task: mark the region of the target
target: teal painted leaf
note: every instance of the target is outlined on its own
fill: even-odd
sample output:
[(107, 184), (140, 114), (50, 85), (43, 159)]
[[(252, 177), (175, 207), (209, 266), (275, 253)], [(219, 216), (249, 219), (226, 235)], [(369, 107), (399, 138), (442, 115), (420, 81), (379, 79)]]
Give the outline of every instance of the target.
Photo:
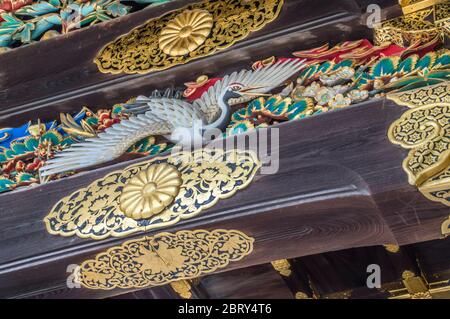
[(401, 92), (410, 90), (423, 87), (426, 86), (434, 85), (442, 82), (442, 80), (440, 79), (434, 79), (430, 78), (426, 80), (417, 81), (409, 84), (399, 89), (398, 91)]
[(86, 17), (82, 19), (81, 19), (79, 23), (80, 27), (84, 27), (85, 26), (94, 24), (98, 22), (99, 22), (95, 14), (91, 14)]
[(317, 71), (319, 67), (319, 64), (315, 64), (308, 67), (301, 72), (298, 77), (302, 79), (307, 79), (313, 76)]
[(1, 177), (0, 178), (0, 192), (3, 192), (11, 190), (15, 184), (16, 183), (8, 179)]
[(124, 16), (129, 13), (129, 12), (131, 8), (132, 7), (124, 5), (119, 2), (113, 2), (113, 3), (107, 6), (106, 7), (106, 12), (114, 17), (117, 17)]
[(121, 104), (116, 104), (118, 105), (114, 105), (112, 109), (112, 114), (117, 114), (121, 113), (124, 109), (124, 106)]
[(10, 34), (3, 34), (5, 35), (0, 35), (0, 47), (7, 47), (12, 44), (12, 35)]
[(246, 108), (242, 108), (232, 114), (231, 118), (231, 122), (233, 123), (235, 122), (239, 122), (244, 120), (248, 118), (251, 113), (249, 115), (248, 109)]
[(60, 7), (61, 6), (61, 2), (58, 0), (50, 0), (48, 1), (52, 6), (56, 7)]
[(266, 109), (270, 109), (275, 105), (279, 103), (280, 99), (280, 97), (275, 95), (270, 97), (265, 101), (264, 108)]
[(392, 82), (385, 86), (386, 89), (401, 89), (401, 91), (424, 86), (427, 85), (432, 85), (447, 80), (449, 80), (450, 76), (450, 70), (445, 70), (441, 71), (433, 71), (427, 73), (426, 78), (423, 76), (412, 76), (401, 78), (399, 80)]
[(370, 74), (366, 73), (363, 73), (356, 82), (355, 87), (361, 90), (364, 89), (370, 89), (372, 88), (374, 79), (373, 78)]
[(381, 77), (387, 75), (393, 75), (396, 70), (398, 65), (399, 59), (399, 57), (385, 57), (383, 58), (382, 58), (372, 67), (371, 72), (371, 76), (376, 77)]
[(265, 103), (265, 99), (262, 97), (260, 97), (250, 102), (247, 108), (247, 112), (246, 116), (250, 115), (253, 113), (259, 112), (263, 110), (264, 108)]
[(318, 72), (323, 73), (325, 73), (332, 69), (334, 65), (334, 63), (330, 61), (327, 61), (323, 63), (319, 66), (318, 71)]
[(97, 9), (97, 10), (93, 12), (82, 16), (86, 17), (81, 20), (81, 25), (83, 26), (89, 23), (91, 25), (99, 22), (111, 20), (111, 16), (110, 18), (106, 13), (106, 11), (100, 8)]
[(166, 147), (167, 144), (163, 143), (164, 144), (153, 145), (149, 148), (147, 152), (150, 154), (148, 155), (153, 155), (158, 154), (164, 151)]
[(36, 39), (38, 38), (44, 33), (55, 26), (56, 25), (61, 25), (61, 19), (58, 14), (54, 14), (43, 17), (42, 17), (36, 22), (35, 29), (32, 33), (32, 39)]
[(7, 40), (12, 41), (14, 35), (24, 24), (23, 22), (15, 17), (11, 14), (9, 14), (3, 13), (5, 14), (1, 14), (1, 16), (5, 21), (1, 22), (0, 25), (0, 37), (1, 35), (0, 41), (4, 42), (9, 41)]
[(96, 9), (98, 10), (102, 10), (96, 5), (95, 1), (93, 1), (90, 3), (88, 2), (82, 5), (81, 8), (81, 14), (82, 16), (86, 16), (96, 11)]
[(86, 119), (86, 123), (91, 126), (95, 126), (98, 125), (98, 119), (94, 117), (90, 117)]
[(96, 16), (98, 20), (104, 22), (102, 21), (106, 21), (111, 20), (111, 19), (112, 18), (107, 15), (103, 13), (97, 13), (97, 15)]
[(434, 52), (429, 52), (420, 59), (417, 63), (415, 68), (416, 70), (431, 69), (436, 59), (436, 53)]
[(419, 58), (419, 56), (417, 55), (412, 55), (400, 62), (399, 67), (398, 65), (397, 71), (401, 74), (407, 74), (413, 71), (416, 65)]
[(59, 145), (64, 146), (69, 146), (75, 143), (76, 143), (76, 141), (70, 137), (65, 137), (67, 138), (63, 138), (65, 139), (59, 143)]
[(230, 126), (227, 130), (227, 134), (230, 135), (234, 135), (241, 134), (245, 132), (254, 128), (254, 126), (251, 122), (247, 121), (244, 121), (236, 123), (234, 125)]
[(53, 130), (54, 131), (49, 131), (45, 133), (41, 136), (41, 140), (43, 141), (47, 140), (51, 142), (53, 146), (54, 145), (58, 145), (63, 139), (61, 135), (57, 132)]
[(31, 33), (35, 28), (35, 24), (33, 23), (25, 23), (19, 30), (18, 32), (13, 35), (13, 39), (16, 40), (17, 40), (23, 43), (30, 43), (32, 39), (31, 37)]
[(429, 72), (427, 76), (428, 78), (441, 79), (446, 80), (450, 80), (450, 70), (442, 70), (440, 71), (433, 71)]
[(24, 144), (26, 147), (28, 151), (33, 151), (38, 147), (39, 143), (39, 142), (35, 137), (29, 136), (24, 140)]
[(17, 155), (21, 155), (25, 154), (29, 151), (24, 143), (11, 143), (11, 150)]
[(287, 113), (287, 116), (289, 120), (293, 120), (297, 119), (302, 118), (302, 117), (308, 109), (314, 105), (313, 101), (310, 99), (302, 99), (289, 106)]
[(50, 13), (59, 11), (58, 7), (54, 6), (50, 3), (48, 2), (43, 1), (30, 5), (25, 6), (14, 12), (18, 15), (23, 15), (35, 17)]
[(272, 103), (272, 98), (271, 98), (267, 101), (271, 103), (266, 103), (264, 113), (269, 113), (269, 115), (276, 117), (283, 116), (286, 112), (290, 103), (290, 99), (284, 99), (280, 101), (279, 99), (275, 99), (275, 103)]
[(342, 60), (342, 61), (334, 65), (333, 70), (336, 70), (342, 67), (352, 67), (354, 63), (353, 60), (349, 59), (345, 59), (347, 60)]
[(6, 157), (8, 160), (11, 159), (15, 158), (15, 154), (14, 151), (10, 150), (12, 149), (6, 149), (8, 150), (4, 151), (4, 153)]
[(438, 56), (433, 67), (435, 69), (439, 69), (446, 68), (450, 67), (450, 51), (447, 51), (446, 49), (446, 51)]
[(22, 21), (11, 14), (9, 13), (4, 13), (0, 15), (3, 19), (5, 21), (1, 23), (0, 26), (3, 27), (8, 27), (19, 26), (23, 24), (23, 22)]
[(27, 173), (21, 173), (17, 175), (16, 178), (17, 183), (21, 183), (32, 182), (36, 181), (36, 179), (34, 175)]

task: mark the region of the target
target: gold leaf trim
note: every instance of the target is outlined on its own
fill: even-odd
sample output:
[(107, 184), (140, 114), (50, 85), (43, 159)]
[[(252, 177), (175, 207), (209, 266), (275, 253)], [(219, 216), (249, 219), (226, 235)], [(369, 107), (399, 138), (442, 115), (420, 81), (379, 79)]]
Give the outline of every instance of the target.
[(190, 299), (192, 298), (191, 285), (188, 280), (177, 280), (179, 281), (174, 281), (170, 283), (170, 284), (172, 288), (181, 298), (186, 299)]
[(399, 0), (399, 4), (401, 5), (403, 13), (408, 14), (416, 12), (434, 5), (444, 3), (449, 0)]
[(141, 288), (151, 286), (157, 286), (188, 279), (192, 279), (202, 275), (211, 273), (228, 266), (230, 262), (236, 262), (251, 254), (253, 250), (254, 239), (237, 230), (228, 230), (219, 229), (211, 231), (202, 230), (188, 231), (180, 231), (176, 233), (160, 233), (154, 236), (128, 241), (119, 246), (113, 247), (91, 259), (83, 262), (80, 267), (79, 276), (80, 284), (89, 289), (97, 289), (110, 290), (116, 288)]
[(392, 100), (398, 104), (410, 107), (399, 119), (392, 123), (388, 131), (388, 137), (391, 142), (410, 150), (403, 163), (403, 168), (407, 174), (409, 183), (416, 186), (428, 199), (450, 206), (450, 98), (448, 93), (450, 89), (450, 82), (447, 81), (436, 85), (394, 94), (388, 94), (388, 99)]
[[(101, 73), (108, 73), (117, 74), (121, 73), (134, 74), (143, 74), (169, 68), (180, 64), (184, 64), (194, 59), (214, 54), (231, 46), (237, 41), (244, 39), (251, 33), (259, 30), (277, 18), (283, 5), (283, 1), (273, 0), (258, 0), (254, 1), (236, 0), (228, 1), (204, 1), (200, 3), (188, 5), (184, 8), (171, 12), (149, 21), (103, 47), (94, 60)], [(172, 51), (167, 47), (163, 51), (160, 46), (161, 35), (169, 24), (181, 13), (195, 10), (199, 10), (209, 13), (212, 17), (212, 27), (206, 38), (200, 37), (196, 43), (196, 48), (191, 41), (189, 52), (183, 55), (178, 55), (186, 52), (178, 50)], [(187, 46), (188, 42), (184, 42), (183, 47)]]
[(450, 215), (449, 218), (444, 221), (441, 227), (441, 232), (444, 237), (450, 236)]
[[(66, 197), (60, 200), (44, 219), (47, 230), (50, 234), (65, 236), (71, 236), (75, 235), (83, 238), (102, 239), (110, 236), (121, 237), (139, 231), (143, 231), (172, 225), (183, 219), (191, 218), (197, 215), (202, 211), (215, 205), (219, 200), (228, 198), (249, 185), (260, 167), (261, 163), (254, 152), (250, 151), (231, 150), (226, 152), (222, 150), (205, 148), (192, 152), (181, 152), (168, 156), (156, 157), (150, 160), (129, 166), (122, 170), (113, 172)], [(166, 163), (174, 166), (181, 174), (182, 183), (179, 191), (172, 204), (160, 213), (148, 219), (137, 220), (125, 216), (119, 208), (119, 200), (122, 190), (129, 180), (152, 165)]]
[[(387, 42), (391, 42), (404, 47), (412, 44), (418, 41), (421, 43), (428, 43), (437, 37), (443, 40), (445, 35), (448, 31), (448, 24), (450, 23), (449, 12), (450, 5), (444, 1), (433, 1), (428, 1), (428, 5), (423, 6), (419, 11), (415, 5), (410, 5), (407, 11), (410, 13), (379, 23), (374, 29), (374, 45), (380, 45)], [(416, 9), (412, 10), (413, 6)]]
[(391, 253), (398, 253), (400, 249), (400, 247), (398, 245), (394, 244), (385, 244), (383, 245), (386, 250)]
[(289, 277), (290, 276), (292, 272), (291, 270), (291, 266), (288, 260), (286, 259), (283, 259), (279, 260), (271, 261), (272, 267), (281, 275), (285, 277)]

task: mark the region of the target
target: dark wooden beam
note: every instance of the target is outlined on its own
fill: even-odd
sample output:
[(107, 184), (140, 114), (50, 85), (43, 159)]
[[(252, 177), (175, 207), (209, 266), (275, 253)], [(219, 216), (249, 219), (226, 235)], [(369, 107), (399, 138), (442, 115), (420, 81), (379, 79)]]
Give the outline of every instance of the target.
[(290, 291), (283, 281), (273, 269), (270, 264), (264, 264), (255, 266), (204, 277), (201, 282), (203, 287), (207, 291), (210, 298), (223, 299), (275, 299), (291, 299), (293, 297)]
[[(200, 75), (221, 76), (240, 67), (249, 68), (252, 62), (271, 55), (290, 56), (293, 51), (321, 45), (327, 41), (334, 43), (346, 40), (354, 40), (371, 37), (371, 30), (366, 28), (360, 20), (360, 14), (365, 11), (356, 0), (329, 1), (325, 0), (286, 0), (280, 15), (274, 22), (231, 47), (212, 56), (203, 58), (159, 72), (142, 75), (112, 75), (99, 72), (93, 60), (99, 50), (110, 41), (151, 19), (199, 0), (179, 0), (142, 10), (110, 21), (72, 32), (66, 35), (22, 47), (0, 55), (1, 74), (0, 81), (0, 127), (20, 125), (29, 120), (36, 120), (37, 115), (43, 120), (52, 120), (58, 117), (60, 112), (76, 112), (86, 105), (94, 109), (109, 107), (116, 103), (122, 103), (132, 97), (148, 93), (155, 89), (162, 89), (172, 86), (179, 87), (183, 83), (194, 80)], [(382, 6), (388, 6), (395, 0), (383, 1)]]
[[(230, 264), (228, 270), (269, 262), (278, 259), (302, 256), (343, 249), (392, 243), (402, 245), (439, 238), (441, 222), (448, 217), (448, 207), (428, 200), (419, 193), (416, 188), (408, 184), (406, 175), (401, 166), (407, 151), (390, 143), (386, 137), (387, 128), (406, 109), (386, 100), (373, 100), (346, 109), (302, 120), (285, 123), (278, 125), (280, 140), (279, 146), (280, 168), (275, 175), (258, 175), (248, 188), (237, 193), (232, 200), (224, 200), (195, 218), (181, 221), (174, 226), (166, 227), (164, 231), (174, 232), (181, 229), (239, 229), (256, 239), (254, 252), (239, 262)], [(42, 220), (58, 200), (110, 172), (142, 160), (135, 161), (117, 164), (39, 186), (0, 195), (0, 294), (6, 297), (14, 296), (35, 290), (56, 287), (60, 288), (65, 286), (67, 264), (77, 264), (112, 246), (142, 235), (138, 233), (126, 238), (110, 238), (100, 241), (49, 235)], [(261, 131), (252, 131), (249, 135), (261, 134)], [(154, 230), (146, 234), (153, 234), (162, 230)]]

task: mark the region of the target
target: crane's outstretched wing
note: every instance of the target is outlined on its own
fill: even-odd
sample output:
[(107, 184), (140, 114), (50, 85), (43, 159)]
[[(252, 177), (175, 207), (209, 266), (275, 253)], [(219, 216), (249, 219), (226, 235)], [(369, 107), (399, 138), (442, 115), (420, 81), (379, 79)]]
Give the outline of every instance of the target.
[[(287, 60), (254, 70), (242, 70), (239, 72), (234, 72), (224, 77), (208, 89), (200, 98), (196, 99), (193, 103), (197, 108), (201, 109), (208, 122), (212, 122), (219, 113), (218, 100), (220, 95), (227, 86), (233, 83), (239, 83), (247, 87), (256, 87), (263, 86), (263, 88), (252, 90), (253, 92), (266, 93), (279, 86), (296, 73), (299, 72), (304, 65), (306, 60)], [(255, 97), (247, 96), (239, 98), (239, 103), (247, 102)]]
[(52, 159), (48, 161), (45, 166), (40, 169), (41, 176), (46, 176), (72, 170), (76, 170), (110, 161), (125, 153), (127, 149), (135, 143), (144, 138), (151, 135), (161, 135), (170, 134), (174, 127), (190, 127), (197, 120), (204, 120), (200, 112), (189, 103), (181, 100), (164, 98), (149, 99), (147, 111), (143, 114), (138, 114), (115, 124), (94, 138), (88, 138), (84, 142), (75, 144), (59, 153)]
[[(301, 70), (302, 67), (305, 66), (305, 60), (292, 59), (294, 60), (287, 60), (254, 70), (242, 70), (239, 72), (234, 72), (225, 76), (208, 89), (200, 98), (196, 99), (193, 103), (196, 108), (202, 111), (207, 123), (211, 123), (221, 113), (217, 102), (221, 93), (229, 85), (236, 82), (248, 87), (265, 86), (263, 88), (252, 90), (253, 92), (266, 93), (279, 86), (293, 75)], [(143, 96), (139, 96), (134, 103), (128, 103), (124, 105), (128, 112), (135, 115), (145, 113), (148, 109), (150, 104), (148, 102), (159, 98), (153, 96), (147, 97)], [(255, 98), (250, 96), (244, 96), (235, 101), (239, 103), (243, 103)], [(166, 94), (172, 94), (169, 90)], [(230, 104), (236, 104), (231, 101)]]

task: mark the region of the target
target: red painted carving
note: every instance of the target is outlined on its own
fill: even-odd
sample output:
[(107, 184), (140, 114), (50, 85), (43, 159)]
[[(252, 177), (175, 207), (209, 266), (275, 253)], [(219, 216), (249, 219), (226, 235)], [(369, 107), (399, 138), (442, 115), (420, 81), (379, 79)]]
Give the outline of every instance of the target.
[[(5, 13), (10, 12), (14, 12), (24, 6), (30, 4), (34, 1), (32, 0), (0, 0), (0, 15)], [(0, 16), (0, 21), (4, 21), (3, 20)]]

